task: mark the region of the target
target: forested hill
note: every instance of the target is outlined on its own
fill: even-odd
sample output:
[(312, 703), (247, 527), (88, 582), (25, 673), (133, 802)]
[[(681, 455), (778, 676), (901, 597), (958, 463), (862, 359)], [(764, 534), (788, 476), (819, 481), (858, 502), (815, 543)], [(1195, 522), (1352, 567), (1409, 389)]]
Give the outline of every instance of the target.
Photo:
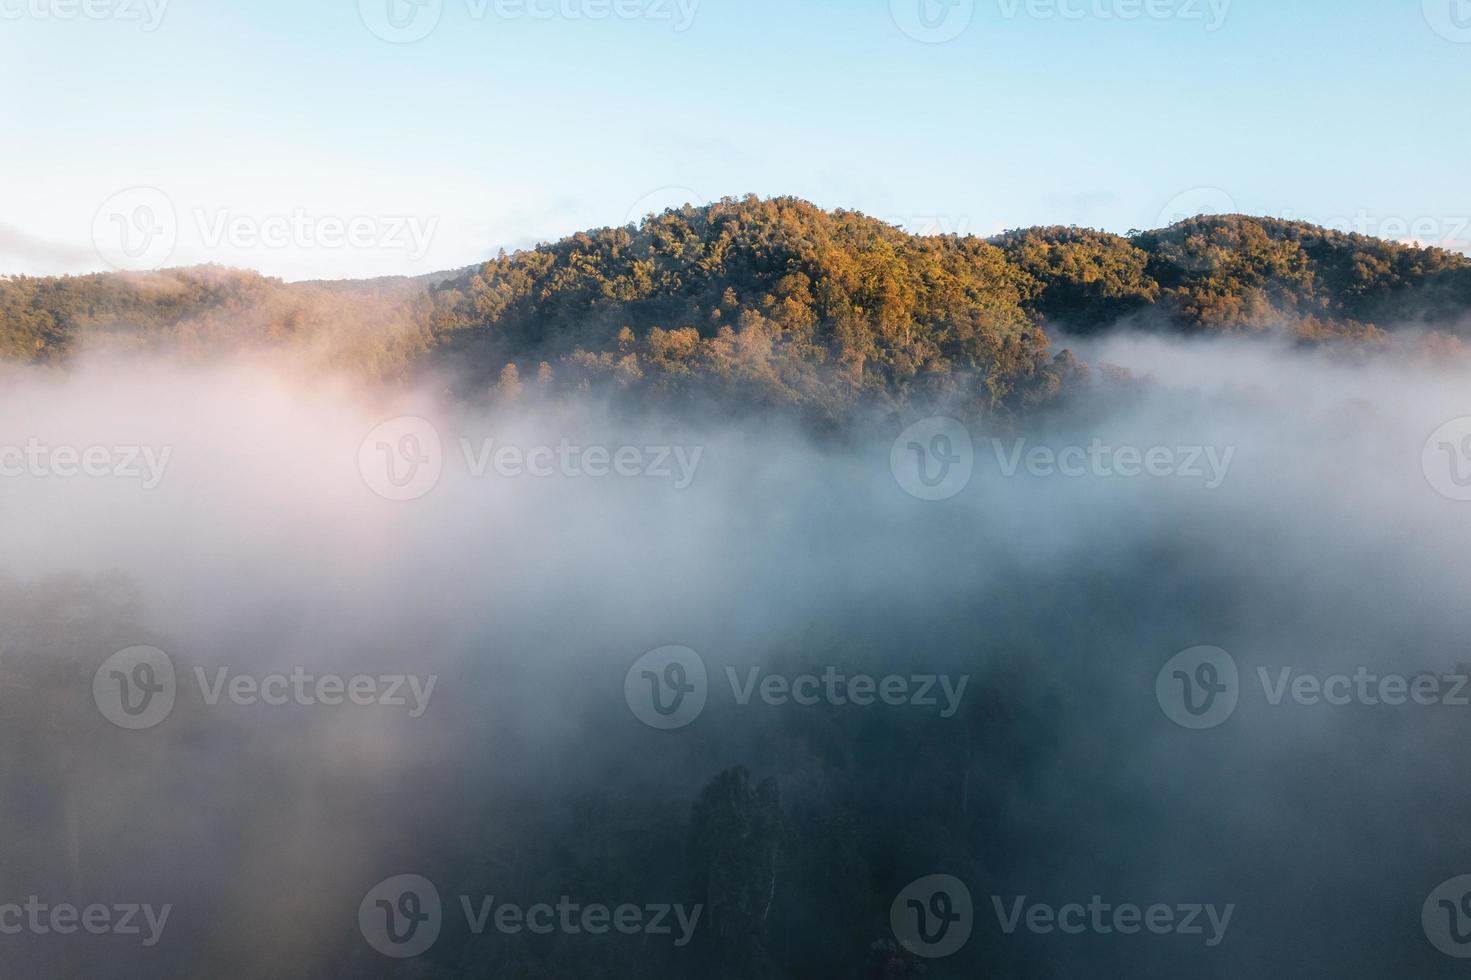
[(1057, 334), (1093, 334), (1126, 326), (1191, 333), (1282, 333), (1308, 343), (1341, 342), (1381, 345), (1402, 329), (1452, 348), (1471, 326), (1471, 259), (1457, 253), (1413, 247), (1292, 222), (1241, 216), (1204, 217), (1128, 236), (1064, 227), (1024, 229), (990, 239), (914, 236), (857, 212), (825, 211), (800, 200), (748, 198), (666, 212), (633, 226), (592, 231), (497, 259), (471, 271), (413, 280), (294, 285), (217, 267), (142, 274), (0, 279), (0, 356), (14, 360), (59, 360), (94, 342), (172, 348), (205, 356), (254, 342), (293, 348), (312, 358), (382, 378), (408, 376), (427, 366), (450, 368), (466, 392), (614, 385), (652, 396), (676, 399), (697, 391), (755, 404), (794, 404), (832, 415), (864, 400), (961, 399), (979, 409), (1022, 406), (1051, 397), (1082, 370), (1070, 356), (1053, 352)]

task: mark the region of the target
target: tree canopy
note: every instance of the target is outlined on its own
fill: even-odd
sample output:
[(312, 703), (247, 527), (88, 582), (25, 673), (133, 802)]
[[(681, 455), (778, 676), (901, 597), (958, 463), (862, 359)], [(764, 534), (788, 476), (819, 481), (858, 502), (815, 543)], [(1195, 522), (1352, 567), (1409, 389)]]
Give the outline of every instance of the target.
[(95, 343), (207, 356), (252, 345), (266, 345), (377, 379), (406, 378), (430, 368), (450, 371), (465, 394), (606, 386), (665, 401), (699, 396), (747, 406), (784, 405), (831, 419), (865, 404), (946, 403), (977, 412), (1009, 411), (1049, 401), (1084, 371), (1057, 341), (1127, 327), (1188, 333), (1280, 333), (1306, 343), (1379, 343), (1409, 327), (1456, 339), (1471, 323), (1471, 260), (1463, 255), (1273, 219), (1236, 215), (1193, 218), (1166, 228), (1123, 236), (1071, 226), (1011, 231), (993, 238), (915, 235), (855, 211), (826, 211), (796, 198), (745, 198), (664, 211), (635, 225), (587, 231), (457, 272), (415, 279), (293, 284), (219, 267), (54, 278), (0, 277), (0, 359), (56, 363)]

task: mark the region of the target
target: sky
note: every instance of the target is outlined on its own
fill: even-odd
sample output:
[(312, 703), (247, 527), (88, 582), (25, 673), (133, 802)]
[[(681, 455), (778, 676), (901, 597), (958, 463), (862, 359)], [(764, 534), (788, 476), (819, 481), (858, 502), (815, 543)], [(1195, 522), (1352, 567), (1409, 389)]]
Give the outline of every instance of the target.
[(1077, 224), (1126, 233), (1203, 212), (1235, 211), (1302, 219), (1391, 238), (1470, 248), (1471, 0), (312, 0), (0, 0), (0, 124), (0, 274), (50, 274), (215, 262), (294, 279), (426, 274), (681, 204), (746, 194), (799, 196), (825, 207), (857, 209), (920, 232), (986, 235), (1034, 224)]

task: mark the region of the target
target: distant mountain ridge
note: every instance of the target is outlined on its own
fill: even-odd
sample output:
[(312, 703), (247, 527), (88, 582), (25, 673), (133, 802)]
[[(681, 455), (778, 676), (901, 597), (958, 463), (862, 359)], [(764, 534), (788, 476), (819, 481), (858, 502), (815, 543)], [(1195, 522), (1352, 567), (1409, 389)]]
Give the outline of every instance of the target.
[(1062, 335), (1095, 335), (1126, 326), (1171, 332), (1286, 335), (1302, 342), (1390, 346), (1411, 330), (1420, 341), (1455, 348), (1471, 326), (1471, 257), (1292, 222), (1237, 215), (1192, 218), (1167, 228), (1123, 236), (1074, 227), (1036, 227), (991, 237), (917, 236), (854, 211), (825, 211), (799, 199), (748, 197), (664, 212), (633, 226), (598, 229), (495, 259), (473, 269), (405, 279), (289, 284), (248, 272), (213, 267), (66, 277), (0, 279), (0, 359), (57, 363), (96, 343), (201, 356), (261, 344), (377, 379), (409, 378), (430, 367), (450, 370), (465, 393), (603, 386), (663, 399), (713, 395), (744, 404), (791, 404), (829, 416), (862, 402), (957, 401), (978, 411), (1007, 410), (1050, 400), (1084, 369), (1053, 342)]

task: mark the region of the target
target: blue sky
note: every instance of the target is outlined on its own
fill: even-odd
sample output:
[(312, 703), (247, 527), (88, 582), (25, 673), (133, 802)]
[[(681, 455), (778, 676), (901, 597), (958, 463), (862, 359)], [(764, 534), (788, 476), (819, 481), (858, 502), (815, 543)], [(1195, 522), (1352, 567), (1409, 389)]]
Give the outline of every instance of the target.
[[(1309, 219), (1378, 234), (1465, 246), (1471, 222), (1471, 0), (414, 0), (157, 0), (0, 0), (0, 81), (6, 92), (0, 172), (0, 273), (43, 273), (215, 261), (290, 278), (425, 273), (678, 203), (744, 193), (800, 195), (824, 206), (856, 208), (921, 230), (984, 234), (1039, 223), (1072, 223), (1125, 231), (1197, 211), (1228, 209)], [(160, 247), (122, 255), (105, 239), (129, 226)]]

